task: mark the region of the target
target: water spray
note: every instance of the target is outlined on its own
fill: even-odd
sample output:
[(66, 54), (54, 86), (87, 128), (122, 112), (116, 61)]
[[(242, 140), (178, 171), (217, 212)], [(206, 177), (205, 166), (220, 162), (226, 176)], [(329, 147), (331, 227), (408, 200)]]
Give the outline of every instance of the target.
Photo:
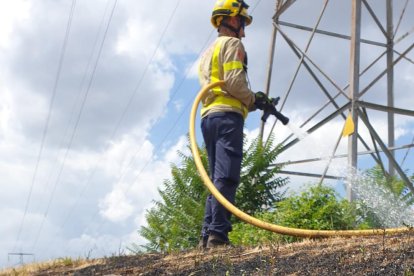
[[(230, 212), (237, 217), (242, 220), (257, 227), (276, 233), (291, 236), (311, 238), (323, 237), (352, 236), (365, 236), (393, 234), (408, 232), (413, 232), (413, 228), (411, 227), (381, 229), (359, 230), (316, 230), (292, 228), (269, 223), (250, 216), (239, 209), (225, 198), (217, 189), (212, 182), (208, 174), (203, 165), (196, 140), (195, 129), (195, 122), (198, 106), (205, 93), (215, 87), (224, 85), (225, 81), (219, 81), (205, 86), (201, 89), (194, 101), (191, 112), (190, 117), (189, 129), (191, 149), (197, 169), (205, 185), (216, 199)], [(288, 119), (284, 122), (288, 123)], [(287, 117), (283, 116), (282, 119)]]

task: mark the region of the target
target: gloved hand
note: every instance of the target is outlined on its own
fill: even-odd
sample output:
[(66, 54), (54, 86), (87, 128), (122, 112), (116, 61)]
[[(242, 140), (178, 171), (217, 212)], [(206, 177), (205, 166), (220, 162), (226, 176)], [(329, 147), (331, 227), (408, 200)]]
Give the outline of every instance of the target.
[(257, 109), (263, 110), (268, 106), (271, 101), (270, 100), (265, 93), (264, 93), (260, 91), (255, 93), (255, 100), (254, 105), (255, 105)]
[(274, 98), (270, 98), (264, 93), (260, 91), (255, 93), (255, 103), (254, 103), (257, 108), (258, 109), (263, 110), (271, 108), (273, 108), (277, 105), (280, 98), (281, 97)]

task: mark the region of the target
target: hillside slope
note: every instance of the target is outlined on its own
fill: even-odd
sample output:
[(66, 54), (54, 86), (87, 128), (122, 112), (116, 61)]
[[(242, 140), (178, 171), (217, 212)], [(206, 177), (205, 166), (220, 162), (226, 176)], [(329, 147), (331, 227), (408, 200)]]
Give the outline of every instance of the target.
[(407, 234), (388, 236), (343, 238), (336, 238), (320, 240), (310, 240), (289, 244), (272, 244), (259, 248), (224, 248), (206, 251), (192, 251), (169, 254), (144, 254), (136, 256), (124, 256), (85, 261), (58, 261), (41, 264), (35, 264), (14, 270), (2, 271), (0, 275), (407, 275), (414, 275), (414, 231)]

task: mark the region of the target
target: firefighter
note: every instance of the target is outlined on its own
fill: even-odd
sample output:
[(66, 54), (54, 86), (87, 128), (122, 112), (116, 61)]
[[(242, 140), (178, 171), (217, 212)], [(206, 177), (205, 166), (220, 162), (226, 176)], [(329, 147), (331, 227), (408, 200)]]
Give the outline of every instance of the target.
[[(264, 108), (263, 103), (270, 101), (263, 92), (254, 93), (250, 90), (247, 78), (247, 56), (241, 40), (245, 35), (245, 27), (251, 24), (252, 18), (247, 11), (249, 6), (242, 0), (220, 0), (215, 3), (211, 18), (211, 22), (218, 32), (218, 36), (214, 43), (201, 55), (199, 67), (199, 79), (201, 86), (221, 80), (225, 81), (225, 86), (212, 88), (202, 100), (201, 119), (201, 128), (207, 151), (211, 178), (215, 186), (228, 201), (234, 204), (236, 191), (239, 184), (242, 158), (244, 121), (250, 111)], [(211, 248), (230, 244), (228, 234), (232, 229), (230, 218), (231, 214), (210, 194), (207, 198), (199, 248)]]

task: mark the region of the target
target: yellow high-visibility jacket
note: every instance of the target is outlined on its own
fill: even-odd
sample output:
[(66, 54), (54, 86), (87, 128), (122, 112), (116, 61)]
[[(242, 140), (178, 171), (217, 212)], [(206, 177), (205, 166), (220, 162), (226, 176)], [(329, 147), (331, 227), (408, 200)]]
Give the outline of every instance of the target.
[(199, 77), (200, 85), (204, 86), (210, 83), (222, 80), (226, 82), (225, 86), (212, 88), (202, 100), (203, 106), (201, 110), (201, 116), (204, 117), (214, 112), (236, 112), (242, 114), (245, 119), (249, 111), (254, 110), (254, 102), (255, 98), (254, 94), (248, 87), (246, 72), (243, 67), (246, 55), (244, 47), (240, 39), (226, 36), (219, 36), (216, 40), (206, 51), (201, 57), (199, 67)]

